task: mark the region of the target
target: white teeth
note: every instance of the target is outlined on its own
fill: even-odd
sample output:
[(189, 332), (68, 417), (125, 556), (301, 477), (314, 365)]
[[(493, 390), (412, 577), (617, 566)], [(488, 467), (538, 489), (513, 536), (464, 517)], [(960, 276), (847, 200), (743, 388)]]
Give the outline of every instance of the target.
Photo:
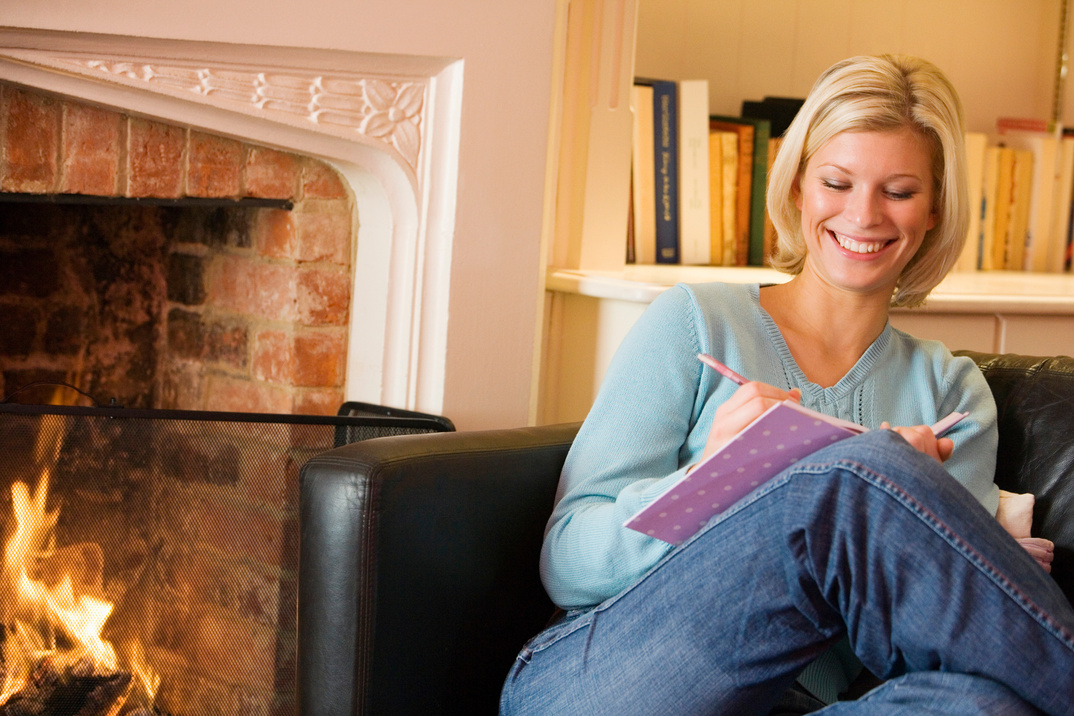
[(843, 248), (856, 253), (874, 253), (878, 251), (886, 245), (887, 241), (858, 242), (833, 232), (832, 234)]

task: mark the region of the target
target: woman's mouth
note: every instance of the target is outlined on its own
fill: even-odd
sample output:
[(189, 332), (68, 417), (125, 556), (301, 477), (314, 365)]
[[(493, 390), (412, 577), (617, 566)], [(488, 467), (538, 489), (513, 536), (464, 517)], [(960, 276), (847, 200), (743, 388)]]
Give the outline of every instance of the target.
[(892, 242), (892, 239), (886, 239), (863, 241), (858, 241), (829, 230), (829, 233), (841, 247), (854, 253), (863, 254), (876, 253)]

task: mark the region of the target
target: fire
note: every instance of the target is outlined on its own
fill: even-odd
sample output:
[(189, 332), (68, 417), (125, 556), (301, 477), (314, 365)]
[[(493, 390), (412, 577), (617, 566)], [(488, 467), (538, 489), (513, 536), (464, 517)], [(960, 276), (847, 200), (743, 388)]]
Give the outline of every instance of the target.
[[(114, 674), (119, 668), (116, 650), (101, 636), (114, 605), (105, 600), (101, 585), (103, 556), (97, 544), (86, 544), (57, 548), (55, 544), (55, 528), (60, 511), (46, 509), (51, 472), (46, 467), (33, 491), (24, 482), (16, 482), (11, 489), (15, 529), (5, 546), (0, 577), (5, 635), (3, 646), (3, 680), (0, 686), (0, 704), (6, 703), (26, 688), (42, 664), (55, 671), (67, 670), (82, 673), (88, 669), (94, 674)], [(145, 665), (140, 645), (134, 644), (126, 649), (131, 655), (129, 668), (151, 701), (160, 679)], [(39, 464), (53, 465), (63, 438), (43, 430), (37, 445)], [(132, 673), (123, 676), (121, 693), (109, 713), (117, 713), (126, 699)]]

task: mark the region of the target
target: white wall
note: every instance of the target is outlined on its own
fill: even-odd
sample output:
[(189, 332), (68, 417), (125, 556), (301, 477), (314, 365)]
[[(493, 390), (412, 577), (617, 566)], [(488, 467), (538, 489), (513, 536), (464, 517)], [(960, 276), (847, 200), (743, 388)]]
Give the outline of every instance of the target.
[[(947, 73), (962, 95), (970, 131), (992, 132), (997, 116), (1051, 117), (1061, 0), (779, 0), (640, 0), (636, 64), (637, 75), (681, 79), (702, 77), (710, 79), (710, 106), (714, 113), (739, 114), (742, 100), (772, 95), (804, 97), (820, 72), (837, 60), (857, 54), (901, 53), (918, 55), (933, 62)], [(1068, 124), (1074, 124), (1074, 104), (1067, 99), (1064, 113)]]
[(524, 425), (529, 418), (535, 327), (538, 321), (540, 256), (557, 0), (194, 0), (0, 0), (0, 24), (20, 28), (75, 31), (150, 37), (449, 57), (463, 60), (463, 101), (457, 208), (453, 249), (443, 412), (462, 429)]

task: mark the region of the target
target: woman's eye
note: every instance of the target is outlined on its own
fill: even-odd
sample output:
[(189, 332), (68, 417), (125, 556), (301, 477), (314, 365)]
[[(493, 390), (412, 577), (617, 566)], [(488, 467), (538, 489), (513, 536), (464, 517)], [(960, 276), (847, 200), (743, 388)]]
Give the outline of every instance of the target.
[(885, 193), (890, 199), (899, 201), (911, 199), (915, 193), (910, 191), (889, 191)]
[(837, 191), (843, 191), (849, 188), (847, 184), (830, 180), (822, 180), (822, 186), (830, 190)]

